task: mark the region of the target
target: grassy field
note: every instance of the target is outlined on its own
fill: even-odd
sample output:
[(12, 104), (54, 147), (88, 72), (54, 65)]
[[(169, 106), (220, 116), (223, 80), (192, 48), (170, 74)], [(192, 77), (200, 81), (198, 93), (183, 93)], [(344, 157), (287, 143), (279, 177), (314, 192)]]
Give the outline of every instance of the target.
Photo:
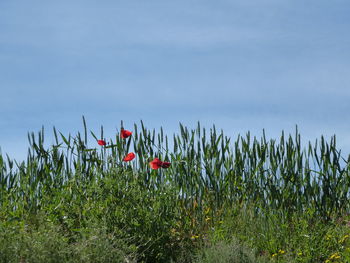
[(179, 133), (169, 137), (163, 131), (147, 130), (142, 123), (133, 127), (123, 127), (123, 122), (114, 138), (104, 138), (103, 128), (97, 133), (88, 130), (84, 119), (84, 131), (75, 135), (65, 135), (53, 130), (55, 144), (48, 146), (44, 142), (44, 129), (37, 134), (30, 133), (28, 137), (30, 144), (26, 161), (18, 163), (6, 155), (0, 155), (0, 262), (214, 262), (350, 262), (350, 205), (349, 201), (350, 177), (350, 156), (344, 157), (337, 148), (335, 135), (329, 142), (322, 137), (313, 143), (301, 144), (301, 137), (297, 130), (292, 136), (283, 134), (276, 140), (251, 137), (250, 133), (233, 139), (213, 127), (207, 131), (199, 126), (192, 130), (180, 125)]

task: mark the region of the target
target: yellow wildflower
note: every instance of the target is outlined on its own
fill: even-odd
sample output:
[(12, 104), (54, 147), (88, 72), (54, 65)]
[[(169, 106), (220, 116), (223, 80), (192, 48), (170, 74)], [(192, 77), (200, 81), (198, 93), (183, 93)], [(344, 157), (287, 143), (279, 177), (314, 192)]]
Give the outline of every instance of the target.
[(349, 237), (349, 235), (345, 235), (345, 236), (341, 238), (338, 242), (340, 244), (344, 243)]
[(339, 253), (338, 252), (336, 253), (332, 254), (329, 259), (339, 259), (340, 257)]
[(280, 254), (285, 254), (285, 251), (280, 249), (278, 252)]
[(192, 235), (191, 238), (193, 240), (199, 238), (199, 235)]

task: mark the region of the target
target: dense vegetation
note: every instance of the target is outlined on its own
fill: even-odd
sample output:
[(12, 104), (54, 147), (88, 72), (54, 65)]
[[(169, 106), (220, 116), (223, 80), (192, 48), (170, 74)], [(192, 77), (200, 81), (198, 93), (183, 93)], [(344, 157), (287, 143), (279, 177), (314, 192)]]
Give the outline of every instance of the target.
[[(323, 137), (314, 143), (302, 145), (300, 135), (296, 129), (295, 135), (283, 135), (277, 140), (267, 140), (264, 134), (259, 140), (248, 133), (233, 140), (212, 127), (208, 132), (198, 124), (196, 129), (191, 130), (180, 125), (180, 133), (168, 138), (161, 128), (159, 132), (134, 125), (131, 135), (117, 132), (116, 137), (108, 140), (104, 136), (102, 127), (99, 135), (87, 130), (84, 119), (84, 131), (73, 136), (60, 134), (54, 129), (54, 145), (45, 146), (43, 129), (36, 135), (32, 133), (28, 135), (30, 144), (27, 160), (19, 163), (6, 156), (0, 154), (0, 262), (350, 262), (350, 204), (348, 200), (350, 183), (350, 156), (345, 159), (337, 149), (335, 136), (327, 143)], [(158, 158), (159, 165), (149, 164)]]

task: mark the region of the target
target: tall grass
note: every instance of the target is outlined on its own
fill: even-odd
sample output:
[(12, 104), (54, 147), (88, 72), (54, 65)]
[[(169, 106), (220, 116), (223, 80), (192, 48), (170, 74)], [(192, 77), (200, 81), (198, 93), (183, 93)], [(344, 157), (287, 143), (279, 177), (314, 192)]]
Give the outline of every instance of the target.
[[(21, 220), (29, 214), (36, 214), (44, 210), (50, 220), (60, 222), (70, 230), (85, 227), (90, 217), (99, 218), (112, 227), (117, 226), (128, 231), (137, 228), (139, 232), (145, 225), (150, 224), (149, 229), (160, 231), (187, 232), (189, 239), (195, 239), (197, 229), (206, 229), (220, 219), (226, 209), (253, 205), (256, 213), (278, 213), (287, 218), (292, 214), (308, 212), (326, 221), (335, 215), (343, 215), (350, 210), (349, 196), (350, 182), (350, 155), (345, 159), (337, 148), (335, 135), (328, 142), (322, 137), (314, 143), (309, 142), (304, 148), (297, 128), (294, 135), (285, 135), (283, 131), (279, 140), (267, 140), (264, 132), (262, 138), (252, 137), (249, 132), (244, 136), (239, 135), (235, 140), (213, 127), (209, 129), (202, 128), (198, 122), (196, 129), (189, 129), (180, 124), (180, 132), (170, 137), (162, 131), (148, 130), (142, 122), (134, 127), (125, 127), (133, 131), (132, 136), (123, 140), (117, 131), (115, 138), (105, 139), (102, 127), (98, 134), (88, 129), (83, 118), (84, 129), (82, 134), (64, 135), (53, 128), (54, 144), (46, 148), (43, 129), (36, 134), (28, 134), (30, 146), (26, 160), (19, 163), (7, 156), (0, 155), (0, 217), (2, 221)], [(171, 162), (169, 169), (152, 170), (148, 164), (154, 157)], [(136, 158), (128, 163), (121, 161), (128, 152), (135, 152)], [(174, 235), (166, 238), (160, 234), (152, 241), (162, 243), (164, 238), (176, 239)], [(104, 139), (109, 143), (101, 147), (95, 142), (99, 139)], [(150, 253), (150, 246), (146, 240), (142, 249)], [(145, 218), (145, 222), (132, 222), (131, 218), (141, 218)], [(115, 210), (123, 201), (126, 205), (120, 210)], [(165, 225), (160, 224), (162, 220), (170, 222)], [(147, 211), (147, 205), (152, 208)], [(156, 201), (159, 205), (153, 206)]]
[[(179, 200), (187, 206), (197, 204), (201, 208), (205, 202), (217, 210), (227, 202), (249, 203), (251, 201), (260, 204), (262, 208), (281, 209), (285, 211), (303, 211), (311, 209), (324, 218), (333, 213), (342, 213), (349, 210), (348, 196), (350, 183), (349, 170), (350, 155), (346, 161), (337, 149), (335, 135), (327, 143), (323, 137), (314, 144), (309, 143), (306, 148), (302, 149), (300, 135), (296, 129), (295, 135), (285, 136), (283, 132), (279, 141), (273, 140), (267, 141), (265, 135), (259, 140), (251, 137), (249, 131), (245, 137), (240, 136), (231, 143), (231, 139), (215, 129), (215, 125), (208, 133), (199, 123), (196, 129), (190, 130), (180, 124), (180, 134), (174, 135), (172, 139), (173, 149), (169, 149), (169, 138), (162, 130), (158, 133), (146, 129), (141, 121), (141, 131), (135, 124), (133, 136), (125, 140), (117, 136), (109, 140), (109, 145), (100, 149), (96, 146), (88, 149), (88, 132), (84, 121), (84, 132), (82, 136), (79, 132), (75, 137), (59, 135), (54, 128), (55, 144), (47, 148), (44, 147), (44, 128), (36, 135), (32, 133), (28, 135), (30, 146), (26, 162), (17, 163), (8, 157), (0, 156), (0, 186), (2, 197), (0, 201), (2, 205), (9, 205), (13, 211), (21, 210), (20, 203), (33, 212), (39, 209), (43, 201), (43, 195), (70, 183), (81, 183), (94, 181), (114, 171), (132, 171), (139, 176), (129, 177), (129, 181), (138, 181), (151, 195), (170, 185), (176, 188), (180, 197)], [(147, 163), (155, 157), (172, 162), (171, 168), (152, 172)], [(136, 161), (127, 164), (122, 162), (122, 158), (132, 149), (137, 155)], [(102, 127), (99, 138), (103, 138), (103, 129)], [(97, 139), (96, 135), (91, 131), (92, 136)]]

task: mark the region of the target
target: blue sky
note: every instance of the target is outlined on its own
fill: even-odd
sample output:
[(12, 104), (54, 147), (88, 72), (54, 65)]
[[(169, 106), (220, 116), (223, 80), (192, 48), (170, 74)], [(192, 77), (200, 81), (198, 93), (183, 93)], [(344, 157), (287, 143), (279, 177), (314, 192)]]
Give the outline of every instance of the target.
[(295, 0), (291, 1), (277, 0), (232, 0), (200, 1), (188, 0), (168, 1), (164, 0), (128, 1), (109, 0), (101, 1), (83, 0), (39, 1), (1, 0), (0, 6), (0, 145), (2, 152), (20, 160), (26, 156), (28, 131), (38, 131), (44, 124), (49, 144), (53, 126), (64, 133), (75, 133), (82, 130), (81, 116), (85, 115), (90, 129), (97, 132), (100, 125), (104, 125), (107, 136), (113, 136), (121, 121), (128, 127), (142, 119), (148, 128), (158, 128), (162, 126), (170, 135), (177, 130), (179, 121), (193, 128), (198, 120), (208, 127), (215, 124), (233, 138), (248, 131), (260, 137), (263, 127), (270, 138), (277, 138), (283, 130), (293, 133), (296, 123), (304, 140), (314, 140), (324, 134), (328, 139), (333, 133), (337, 135), (338, 145), (345, 154), (350, 153), (350, 86), (350, 2), (346, 0)]

